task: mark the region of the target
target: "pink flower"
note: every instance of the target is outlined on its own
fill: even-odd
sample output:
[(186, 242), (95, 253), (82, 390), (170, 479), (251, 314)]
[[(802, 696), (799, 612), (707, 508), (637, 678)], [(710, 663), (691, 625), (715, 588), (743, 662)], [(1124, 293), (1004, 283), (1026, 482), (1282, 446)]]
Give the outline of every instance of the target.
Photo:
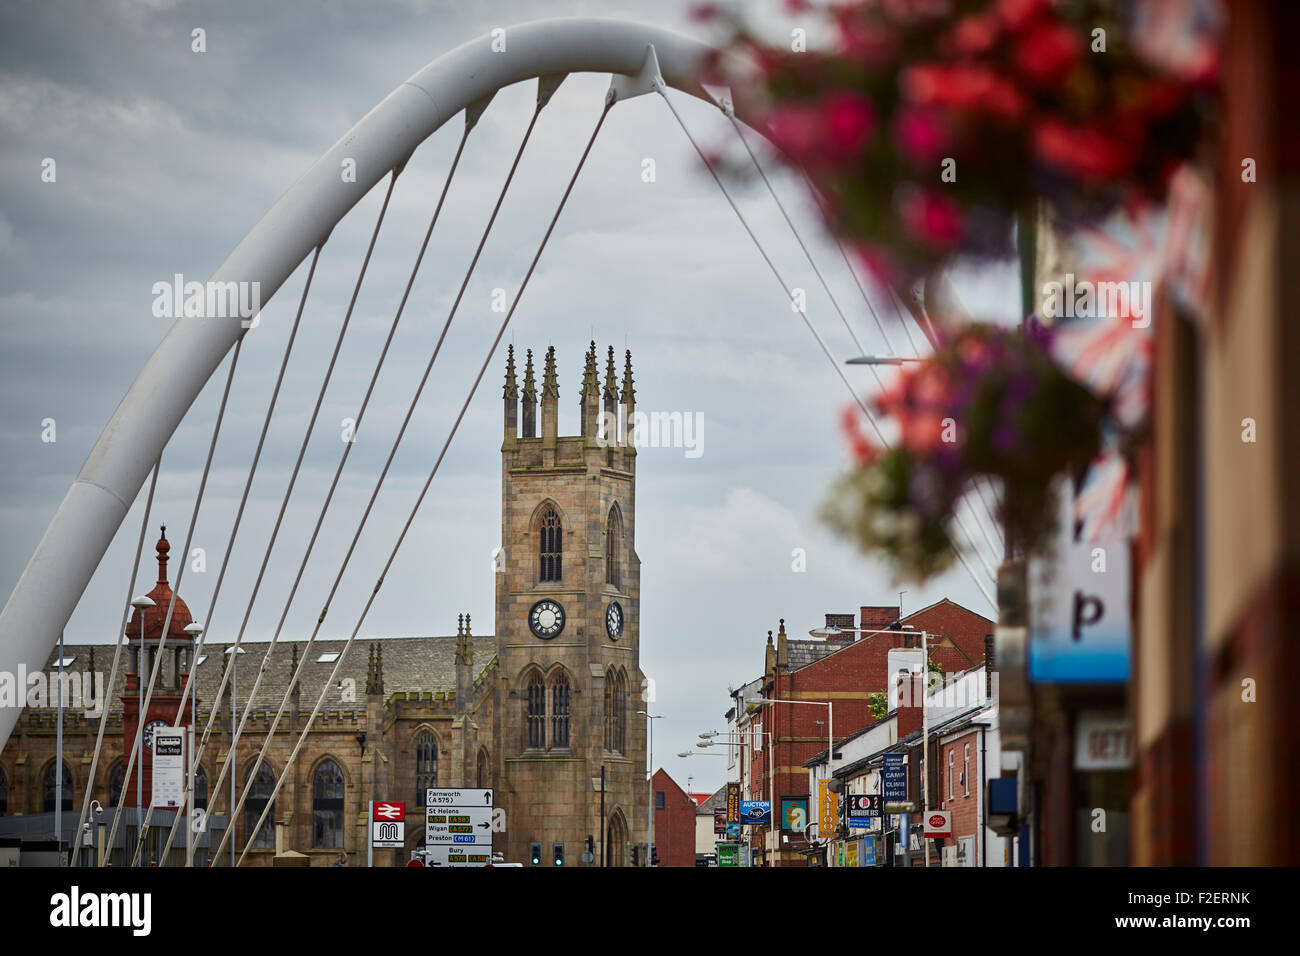
[(820, 124), (817, 114), (802, 105), (785, 105), (776, 108), (766, 117), (772, 141), (795, 160), (802, 163), (809, 162), (817, 156)]
[(936, 250), (942, 251), (950, 249), (960, 241), (964, 230), (963, 216), (960, 206), (948, 196), (936, 190), (915, 188), (902, 195), (898, 203), (900, 217), (904, 227), (916, 240)]
[(871, 465), (880, 456), (880, 449), (870, 442), (859, 426), (859, 413), (856, 405), (852, 405), (844, 407), (841, 423), (854, 458), (859, 465), (865, 467)]
[(949, 142), (949, 135), (942, 118), (938, 112), (929, 109), (903, 106), (896, 112), (893, 128), (893, 135), (898, 151), (918, 164), (929, 164), (942, 156)]
[(824, 103), (823, 110), (829, 135), (829, 145), (837, 157), (853, 156), (860, 152), (872, 136), (876, 123), (875, 111), (871, 101), (858, 94), (850, 92), (842, 92), (833, 95)]

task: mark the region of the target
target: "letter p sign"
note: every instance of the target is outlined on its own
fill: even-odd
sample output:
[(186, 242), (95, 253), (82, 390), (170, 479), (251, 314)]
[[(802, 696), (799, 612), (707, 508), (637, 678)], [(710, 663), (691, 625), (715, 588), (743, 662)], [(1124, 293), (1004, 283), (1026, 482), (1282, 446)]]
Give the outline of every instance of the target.
[(1082, 640), (1082, 629), (1093, 625), (1100, 621), (1105, 611), (1105, 605), (1101, 598), (1093, 595), (1088, 595), (1081, 591), (1076, 591), (1074, 595), (1072, 619), (1072, 637), (1074, 641)]

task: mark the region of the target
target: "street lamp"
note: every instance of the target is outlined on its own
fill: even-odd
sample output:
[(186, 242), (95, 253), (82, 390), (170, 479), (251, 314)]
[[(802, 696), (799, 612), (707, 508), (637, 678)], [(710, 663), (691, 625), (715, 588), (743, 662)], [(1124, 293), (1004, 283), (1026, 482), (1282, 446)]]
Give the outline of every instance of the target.
[[(821, 628), (810, 629), (810, 635), (823, 637), (847, 632), (873, 636), (884, 633), (900, 633), (902, 629), (910, 630), (921, 637), (923, 684), (921, 695), (923, 734), (922, 742), (923, 794), (922, 842), (925, 848), (925, 867), (930, 865), (929, 845), (924, 836), (925, 822), (929, 814), (929, 793), (928, 782), (930, 771), (928, 756), (929, 734), (928, 701), (929, 677), (928, 632), (924, 630), (917, 631), (910, 625), (901, 625), (901, 629)], [(833, 750), (828, 750), (828, 776), (832, 764)], [(800, 702), (785, 701), (789, 703), (804, 703)]]
[[(203, 627), (197, 622), (193, 622), (183, 630), (192, 637), (193, 645), (190, 667), (191, 701), (191, 721), (187, 738), (189, 758), (188, 797), (182, 810), (193, 818), (195, 808), (195, 782), (197, 771), (195, 756), (195, 726), (197, 722), (197, 683), (198, 647), (199, 639), (203, 632)], [(187, 820), (186, 859), (186, 866), (192, 868), (193, 864), (194, 845), (193, 841), (194, 829), (191, 822)]]
[[(144, 721), (143, 706), (143, 688), (142, 675), (144, 658), (145, 624), (145, 609), (156, 607), (155, 603), (146, 595), (140, 595), (132, 600), (131, 605), (139, 611), (140, 623), (140, 643), (137, 653), (136, 670), (138, 695), (137, 724)], [(142, 805), (143, 801), (142, 780), (143, 760), (142, 747), (143, 736), (137, 726), (136, 740), (140, 747), (135, 754), (135, 766), (137, 797), (137, 826), (136, 837), (138, 842), (143, 839)]]
[(637, 715), (646, 716), (647, 720), (649, 737), (648, 744), (649, 767), (648, 774), (649, 781), (650, 801), (647, 824), (647, 838), (646, 853), (650, 854), (653, 844), (654, 832), (655, 796), (653, 782), (653, 720), (662, 719), (664, 715), (653, 715), (645, 711), (637, 711)]
[[(743, 742), (744, 737), (755, 732), (768, 738), (768, 783), (769, 809), (768, 842), (774, 842), (776, 804), (775, 797), (774, 770), (774, 740), (772, 732), (767, 730), (757, 731), (751, 729), (729, 733), (726, 745), (729, 749), (734, 742), (740, 752), (742, 782), (744, 773)], [(697, 748), (705, 748), (720, 744), (712, 739), (724, 735), (720, 732), (713, 731), (699, 734), (703, 742), (697, 743)], [(732, 736), (740, 739), (733, 741)]]
[(233, 817), (236, 800), (236, 757), (234, 743), (236, 730), (237, 708), (237, 680), (238, 656), (246, 653), (237, 643), (227, 648), (224, 653), (228, 655), (235, 655), (232, 660), (231, 738), (231, 745), (228, 757), (230, 768), (231, 794), (227, 826), (230, 837), (231, 868), (236, 867), (235, 854), (235, 841), (233, 835), (234, 822)]
[(846, 360), (847, 365), (866, 365), (870, 366), (881, 365), (898, 365), (923, 361), (923, 359), (897, 356), (863, 355)]

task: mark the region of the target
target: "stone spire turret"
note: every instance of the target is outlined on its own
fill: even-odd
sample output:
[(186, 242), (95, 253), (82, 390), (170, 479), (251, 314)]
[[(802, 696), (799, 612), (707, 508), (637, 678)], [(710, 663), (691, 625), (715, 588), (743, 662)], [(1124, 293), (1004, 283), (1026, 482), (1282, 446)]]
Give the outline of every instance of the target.
[(774, 676), (775, 670), (775, 649), (773, 643), (773, 632), (769, 629), (767, 632), (767, 642), (765, 650), (765, 666), (764, 677), (769, 680)]
[(504, 406), (504, 435), (506, 442), (512, 442), (517, 438), (518, 430), (518, 390), (515, 372), (515, 363), (512, 343), (508, 347), (505, 381), (503, 392)]
[(459, 713), (467, 713), (471, 707), (473, 692), (473, 649), (470, 620), (470, 614), (458, 615), (458, 627), (455, 660), (456, 694), (456, 708)]
[(603, 408), (605, 421), (609, 427), (605, 437), (606, 441), (613, 443), (621, 443), (621, 437), (618, 433), (618, 395), (615, 360), (613, 346), (608, 346), (607, 363), (603, 393)]
[(371, 643), (371, 649), (370, 660), (368, 668), (366, 692), (369, 695), (378, 695), (382, 696), (384, 692), (383, 677), (382, 647), (377, 643)]
[[(624, 372), (622, 382), (622, 388), (619, 401), (622, 406), (625, 417), (624, 430), (624, 438), (627, 456), (636, 456), (635, 442), (634, 423), (635, 396), (631, 355), (630, 350), (626, 350)], [(628, 457), (629, 467), (633, 462), (633, 457)]]
[(536, 420), (538, 396), (535, 383), (533, 362), (531, 348), (527, 352), (522, 399), (522, 438), (536, 438)]
[(559, 395), (554, 346), (549, 346), (545, 357), (541, 401), (542, 435), (544, 452), (549, 449), (552, 455), (552, 465), (555, 445), (558, 434), (558, 399)]
[(595, 437), (598, 433), (598, 424), (600, 404), (600, 391), (596, 357), (596, 347), (593, 339), (586, 354), (580, 396), (580, 432), (584, 438)]
[(784, 623), (784, 619), (780, 619), (779, 629), (777, 637), (776, 667), (778, 672), (783, 673), (788, 672), (789, 664), (788, 645), (788, 641)]

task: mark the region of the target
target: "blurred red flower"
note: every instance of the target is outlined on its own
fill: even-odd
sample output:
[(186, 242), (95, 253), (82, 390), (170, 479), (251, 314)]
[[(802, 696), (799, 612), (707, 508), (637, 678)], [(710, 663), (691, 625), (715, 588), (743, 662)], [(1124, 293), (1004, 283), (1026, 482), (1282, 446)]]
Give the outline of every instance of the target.
[(1045, 119), (1039, 122), (1034, 132), (1034, 146), (1038, 157), (1045, 164), (1077, 177), (1084, 182), (1102, 184), (1120, 177), (1130, 170), (1133, 160), (1132, 152), (1121, 141), (1108, 135), (1097, 127), (1071, 127), (1056, 119)]
[(1019, 71), (1032, 82), (1043, 87), (1057, 86), (1073, 70), (1082, 53), (1078, 33), (1068, 26), (1058, 22), (1040, 22), (1021, 32), (1017, 43), (1016, 58)]
[(876, 126), (876, 114), (872, 103), (865, 97), (852, 92), (839, 92), (828, 97), (823, 106), (826, 126), (829, 138), (827, 145), (835, 156), (841, 157), (858, 154), (871, 138)]
[(934, 189), (914, 188), (903, 192), (899, 199), (899, 215), (905, 229), (918, 241), (936, 250), (946, 250), (956, 245), (962, 237), (964, 226), (962, 211), (960, 205), (950, 197)]

